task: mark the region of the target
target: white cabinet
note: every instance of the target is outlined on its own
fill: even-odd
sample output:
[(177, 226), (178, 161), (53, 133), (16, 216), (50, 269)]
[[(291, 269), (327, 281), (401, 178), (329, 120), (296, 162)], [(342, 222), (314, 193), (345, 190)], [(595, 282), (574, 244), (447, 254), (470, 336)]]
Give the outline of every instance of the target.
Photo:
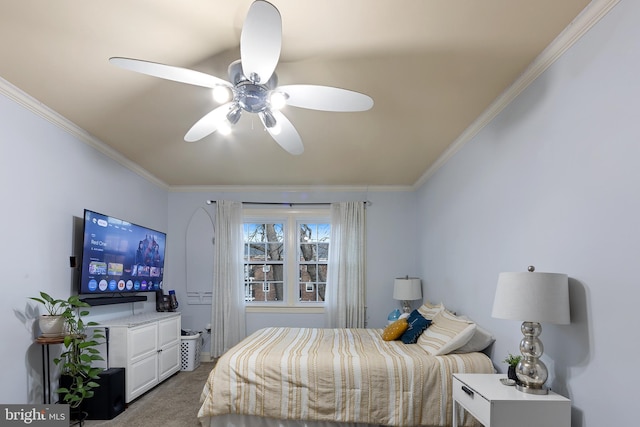
[(109, 367), (125, 367), (126, 397), (126, 403), (130, 402), (180, 370), (181, 318), (179, 313), (147, 313), (128, 317), (110, 320), (100, 324), (107, 329), (108, 342), (106, 359)]
[(453, 377), (453, 427), (458, 427), (458, 406), (462, 407), (470, 413), (481, 423), (486, 427), (570, 427), (571, 421), (571, 403), (569, 399), (550, 391), (547, 395), (528, 394), (517, 390), (512, 386), (505, 386), (499, 380), (506, 376), (498, 374), (461, 374), (455, 373)]

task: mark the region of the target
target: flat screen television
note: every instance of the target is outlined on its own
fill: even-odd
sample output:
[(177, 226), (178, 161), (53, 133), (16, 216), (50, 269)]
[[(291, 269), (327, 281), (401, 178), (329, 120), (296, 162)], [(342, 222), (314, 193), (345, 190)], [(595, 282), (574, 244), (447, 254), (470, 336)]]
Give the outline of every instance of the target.
[(138, 225), (113, 217), (85, 209), (84, 216), (82, 256), (79, 289), (79, 294), (88, 295), (110, 295), (121, 293), (153, 292), (162, 289), (166, 242), (166, 234), (162, 232)]

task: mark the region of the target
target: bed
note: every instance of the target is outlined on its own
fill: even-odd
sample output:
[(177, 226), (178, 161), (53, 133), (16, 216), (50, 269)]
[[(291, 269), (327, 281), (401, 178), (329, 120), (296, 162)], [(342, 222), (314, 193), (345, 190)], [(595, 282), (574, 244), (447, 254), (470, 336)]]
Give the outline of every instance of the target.
[[(451, 373), (463, 372), (492, 373), (494, 369), (491, 360), (482, 352), (468, 352), (431, 355), (423, 345), (406, 344), (398, 340), (386, 341), (382, 339), (383, 329), (330, 329), (271, 327), (257, 331), (232, 348), (219, 359), (209, 375), (200, 398), (202, 405), (197, 415), (203, 426), (263, 426), (310, 427), (338, 425), (433, 426), (450, 426), (452, 422)], [(472, 417), (461, 412), (460, 418), (465, 426), (476, 425)]]

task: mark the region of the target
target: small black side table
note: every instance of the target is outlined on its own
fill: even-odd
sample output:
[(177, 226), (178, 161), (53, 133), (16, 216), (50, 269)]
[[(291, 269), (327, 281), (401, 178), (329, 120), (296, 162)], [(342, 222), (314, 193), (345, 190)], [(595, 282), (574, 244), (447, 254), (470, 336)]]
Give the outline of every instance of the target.
[(52, 344), (62, 344), (64, 341), (64, 336), (52, 337), (39, 336), (35, 342), (42, 346), (42, 375), (44, 384), (43, 385), (43, 404), (50, 404), (52, 392), (51, 391), (50, 366), (50, 355), (49, 346)]

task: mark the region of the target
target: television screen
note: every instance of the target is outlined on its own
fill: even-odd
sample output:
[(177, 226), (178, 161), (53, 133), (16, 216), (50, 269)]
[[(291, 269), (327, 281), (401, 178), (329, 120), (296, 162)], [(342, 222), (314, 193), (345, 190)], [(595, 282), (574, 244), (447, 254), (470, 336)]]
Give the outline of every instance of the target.
[(85, 210), (82, 255), (82, 264), (80, 278), (79, 294), (100, 294), (156, 291), (162, 288), (166, 239), (165, 233), (154, 230), (89, 210)]

